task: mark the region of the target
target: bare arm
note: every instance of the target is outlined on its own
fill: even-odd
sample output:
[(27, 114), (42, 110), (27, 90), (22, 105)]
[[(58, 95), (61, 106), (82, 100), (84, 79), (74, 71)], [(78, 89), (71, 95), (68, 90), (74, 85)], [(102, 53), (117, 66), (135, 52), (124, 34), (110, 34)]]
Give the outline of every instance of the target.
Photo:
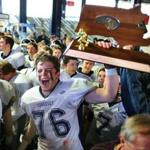
[(13, 135), (12, 126), (12, 119), (11, 112), (11, 108), (10, 107), (4, 112), (3, 117), (4, 122), (5, 132), (6, 136), (12, 136)]
[(3, 115), (4, 126), (5, 132), (5, 143), (7, 146), (11, 145), (11, 144), (13, 140), (13, 136), (12, 123), (13, 125), (11, 111), (11, 107), (7, 107), (9, 108), (5, 109), (5, 111)]
[(85, 100), (90, 103), (98, 103), (109, 102), (113, 101), (116, 96), (118, 90), (119, 84), (119, 78), (117, 74), (117, 72), (115, 68), (111, 69), (106, 70), (106, 77), (105, 84), (103, 88), (97, 88), (94, 90), (90, 92), (85, 96)]
[(18, 149), (19, 150), (25, 150), (27, 148), (28, 144), (30, 144), (36, 132), (36, 128), (32, 119), (30, 117), (29, 123), (27, 127), (27, 129), (25, 134), (22, 139), (22, 141)]

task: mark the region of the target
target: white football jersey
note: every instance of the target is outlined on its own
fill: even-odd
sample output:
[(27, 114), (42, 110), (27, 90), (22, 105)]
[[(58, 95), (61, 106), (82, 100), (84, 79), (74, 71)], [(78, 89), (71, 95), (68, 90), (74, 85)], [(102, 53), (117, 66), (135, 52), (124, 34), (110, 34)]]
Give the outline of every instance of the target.
[(34, 65), (34, 61), (30, 59), (29, 55), (27, 55), (29, 54), (25, 55), (25, 67), (29, 67), (27, 68), (32, 67), (33, 69)]
[(10, 54), (6, 57), (4, 59), (3, 54), (3, 53), (4, 52), (0, 51), (0, 60), (6, 60), (10, 63), (11, 63), (13, 67), (17, 69), (25, 64), (25, 58), (23, 53), (15, 51), (12, 50)]
[(0, 98), (2, 102), (2, 106), (3, 105), (7, 106), (12, 98), (13, 97), (17, 96), (15, 95), (15, 91), (12, 85), (8, 82), (4, 80), (1, 80), (0, 78)]
[(25, 68), (20, 71), (20, 72), (24, 74), (28, 77), (32, 84), (32, 86), (36, 86), (40, 84), (39, 83), (36, 73), (36, 69), (34, 68)]
[(78, 78), (87, 79), (88, 81), (88, 76), (85, 75), (81, 73), (77, 72), (75, 72), (77, 73), (72, 76), (70, 76), (64, 69), (62, 72), (61, 70), (60, 77), (61, 82), (62, 81), (69, 80), (74, 78)]
[(8, 82), (12, 83), (15, 90), (17, 100), (16, 98), (16, 100), (13, 104), (11, 108), (12, 117), (13, 121), (17, 120), (20, 117), (25, 113), (20, 106), (20, 99), (23, 94), (29, 89), (33, 86), (32, 85), (29, 79), (25, 75), (18, 72), (17, 71), (17, 75), (16, 75)]
[(93, 87), (92, 83), (87, 81), (88, 80), (82, 80), (60, 81), (55, 88), (50, 94), (48, 97), (44, 98), (40, 92), (39, 87), (39, 86), (34, 87), (28, 90), (22, 97), (21, 102), (21, 106), (29, 116), (31, 116), (35, 123), (39, 134), (39, 141), (38, 143), (39, 149), (44, 150), (62, 150), (66, 148), (68, 150), (83, 150), (83, 148), (79, 139), (79, 128), (77, 110), (79, 106), (83, 99), (84, 95), (88, 92), (93, 89)]

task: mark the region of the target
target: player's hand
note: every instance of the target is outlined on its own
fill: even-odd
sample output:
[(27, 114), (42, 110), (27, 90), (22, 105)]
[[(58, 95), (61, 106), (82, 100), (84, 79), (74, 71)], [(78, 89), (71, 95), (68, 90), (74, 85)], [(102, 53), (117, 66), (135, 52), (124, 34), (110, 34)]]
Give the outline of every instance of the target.
[(112, 43), (109, 41), (105, 40), (103, 41), (99, 41), (97, 42), (98, 46), (105, 48), (111, 48), (112, 47)]
[[(98, 46), (109, 49), (110, 48), (112, 47), (112, 43), (111, 42), (107, 40), (102, 40), (104, 41), (99, 41), (97, 42)], [(116, 67), (111, 65), (105, 64), (105, 68), (107, 69), (111, 69)]]

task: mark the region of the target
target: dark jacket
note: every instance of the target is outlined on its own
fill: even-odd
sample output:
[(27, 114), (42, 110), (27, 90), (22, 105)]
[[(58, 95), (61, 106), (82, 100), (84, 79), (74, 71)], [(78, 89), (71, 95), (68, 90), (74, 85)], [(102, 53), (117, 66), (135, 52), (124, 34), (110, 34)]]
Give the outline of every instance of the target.
[(120, 69), (119, 71), (121, 79), (121, 94), (123, 103), (126, 111), (129, 116), (141, 113), (146, 113), (150, 114), (150, 73), (146, 73), (132, 70), (126, 69)]

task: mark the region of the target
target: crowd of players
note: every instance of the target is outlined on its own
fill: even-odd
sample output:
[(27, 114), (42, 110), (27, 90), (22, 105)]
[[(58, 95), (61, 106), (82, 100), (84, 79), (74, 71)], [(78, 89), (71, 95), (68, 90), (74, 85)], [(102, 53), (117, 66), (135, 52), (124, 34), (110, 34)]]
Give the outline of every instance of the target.
[[(113, 66), (106, 66), (102, 64), (87, 60), (81, 60), (73, 57), (63, 56), (64, 50), (73, 39), (66, 36), (62, 39), (54, 35), (48, 36), (43, 29), (41, 33), (38, 37), (33, 34), (18, 42), (18, 41), (13, 33), (0, 33), (0, 149), (5, 150), (9, 149), (16, 150), (34, 149), (43, 150), (83, 150), (99, 150), (103, 149), (108, 150), (114, 149), (119, 150), (143, 149), (148, 150), (150, 135), (150, 120), (149, 115), (136, 116), (136, 114), (143, 113), (150, 114), (150, 74), (122, 68), (117, 69)], [(102, 41), (99, 46), (107, 47), (112, 46)], [(119, 134), (121, 128), (120, 138), (121, 144), (117, 145), (119, 142)], [(137, 141), (143, 139), (142, 143)], [(128, 120), (129, 116), (134, 116)], [(126, 130), (130, 128), (130, 133)], [(135, 147), (136, 143), (140, 147)]]

